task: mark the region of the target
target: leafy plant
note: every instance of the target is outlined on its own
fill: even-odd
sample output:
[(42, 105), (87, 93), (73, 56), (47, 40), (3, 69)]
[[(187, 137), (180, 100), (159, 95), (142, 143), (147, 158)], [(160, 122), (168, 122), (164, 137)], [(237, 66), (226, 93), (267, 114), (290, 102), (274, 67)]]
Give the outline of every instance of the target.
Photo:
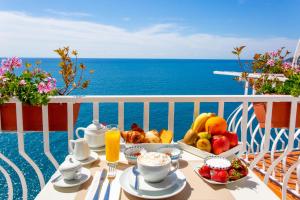
[[(300, 66), (294, 66), (290, 63), (285, 61), (287, 56), (291, 53), (289, 51), (285, 51), (283, 47), (277, 50), (278, 51), (267, 52), (263, 54), (255, 54), (252, 61), (250, 65), (251, 71), (246, 73), (244, 64), (241, 60), (240, 56), (245, 46), (243, 46), (234, 48), (233, 54), (237, 55), (238, 60), (238, 64), (243, 71), (241, 77), (237, 78), (238, 81), (244, 80), (249, 82), (252, 87), (256, 90), (258, 94), (283, 94), (296, 96), (300, 95)], [(250, 78), (248, 76), (250, 72), (254, 73), (259, 73), (260, 77), (256, 79)], [(287, 79), (284, 82), (280, 79)]]
[[(88, 86), (90, 82), (89, 80), (84, 80), (83, 76), (86, 69), (86, 67), (84, 64), (80, 63), (78, 67), (78, 53), (76, 50), (72, 50), (71, 53), (69, 47), (65, 47), (54, 50), (60, 57), (61, 58), (61, 62), (59, 63), (59, 67), (62, 69), (58, 72), (62, 75), (62, 78), (64, 82), (64, 87), (58, 90), (59, 95), (66, 95), (70, 94), (73, 90), (78, 88), (82, 89), (86, 89)], [(70, 54), (74, 56), (75, 60), (73, 61), (70, 55)], [(95, 71), (91, 70), (88, 72), (92, 73)]]
[[(25, 68), (19, 76), (15, 72), (15, 68), (22, 68), (22, 60), (16, 57), (8, 58), (2, 60), (0, 68), (0, 104), (7, 102), (12, 97), (17, 97), (21, 102), (32, 105), (46, 105), (49, 101), (49, 97), (57, 94), (64, 95), (70, 94), (73, 90), (79, 88), (83, 89), (87, 88), (90, 81), (88, 80), (83, 80), (83, 75), (86, 67), (83, 63), (79, 64), (79, 70), (77, 64), (77, 51), (73, 50), (71, 54), (75, 56), (75, 64), (69, 55), (69, 47), (64, 47), (63, 49), (54, 50), (61, 56), (61, 61), (59, 65), (61, 67), (60, 74), (62, 74), (63, 80), (65, 84), (63, 88), (59, 89), (56, 86), (56, 79), (51, 76), (51, 74), (40, 69), (40, 62), (38, 61), (33, 65), (25, 62)], [(81, 71), (79, 75), (78, 80), (76, 79), (78, 70)]]

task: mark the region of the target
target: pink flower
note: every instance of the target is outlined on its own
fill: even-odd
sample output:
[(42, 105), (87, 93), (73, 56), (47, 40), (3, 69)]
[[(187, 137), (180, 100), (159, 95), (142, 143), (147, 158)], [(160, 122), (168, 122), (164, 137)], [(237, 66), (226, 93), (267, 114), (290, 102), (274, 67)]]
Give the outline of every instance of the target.
[(0, 67), (0, 76), (3, 76), (7, 70), (3, 67)]
[(42, 94), (43, 93), (48, 93), (56, 89), (56, 79), (52, 78), (53, 77), (49, 77), (47, 78), (43, 81), (38, 84), (38, 92)]
[(291, 63), (287, 62), (284, 62), (283, 64), (283, 68), (286, 69), (291, 69), (292, 67)]
[(26, 81), (25, 80), (21, 80), (19, 83), (19, 85), (23, 86), (26, 85)]
[(278, 52), (272, 51), (273, 52), (268, 52), (268, 55), (272, 57), (276, 57), (278, 54)]
[(267, 65), (274, 66), (275, 65), (275, 61), (272, 59), (271, 59), (267, 61)]
[(15, 68), (20, 68), (22, 65), (22, 60), (21, 59), (16, 57), (12, 57), (11, 60), (12, 66)]
[(40, 82), (38, 85), (38, 92), (42, 94), (43, 92), (44, 94), (44, 89), (46, 86), (47, 85), (43, 82)]
[(22, 61), (21, 59), (16, 57), (14, 57), (10, 58), (2, 59), (1, 64), (4, 69), (6, 69), (6, 71), (11, 71), (15, 68), (20, 68), (22, 65)]

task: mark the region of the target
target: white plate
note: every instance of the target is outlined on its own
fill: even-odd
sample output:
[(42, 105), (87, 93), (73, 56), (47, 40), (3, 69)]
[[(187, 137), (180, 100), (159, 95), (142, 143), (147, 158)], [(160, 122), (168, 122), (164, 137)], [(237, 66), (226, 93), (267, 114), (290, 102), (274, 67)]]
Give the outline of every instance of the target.
[[(170, 188), (175, 185), (178, 178), (177, 173), (175, 172), (168, 176), (162, 181), (157, 183), (150, 183), (145, 181), (142, 175), (139, 175), (138, 177), (139, 185), (139, 189), (140, 191), (151, 192), (158, 192), (166, 190)], [(131, 187), (134, 188), (136, 178), (134, 174), (132, 173), (131, 172), (129, 179), (130, 177), (129, 182)], [(133, 168), (134, 167), (130, 167), (131, 171)]]
[[(88, 158), (84, 160), (80, 160), (80, 161), (78, 160), (83, 166), (88, 165), (94, 162), (99, 159), (99, 157), (97, 153), (95, 152), (91, 152), (89, 158)], [(70, 155), (70, 158), (71, 156), (74, 160), (75, 159), (73, 155)]]
[(132, 168), (127, 168), (121, 175), (119, 180), (120, 182), (121, 188), (128, 193), (134, 196), (145, 199), (161, 199), (171, 197), (179, 193), (185, 188), (186, 184), (186, 179), (182, 172), (179, 170), (175, 171), (178, 178), (176, 181), (176, 184), (172, 187), (168, 189), (162, 191), (152, 192), (141, 191), (137, 191), (130, 186), (129, 180), (130, 176), (134, 176), (132, 170)]
[(62, 187), (65, 188), (78, 186), (82, 184), (88, 180), (90, 178), (91, 174), (89, 170), (90, 169), (82, 168), (81, 171), (81, 175), (80, 179), (69, 180), (65, 180), (62, 178), (59, 179), (55, 182), (53, 182), (53, 185), (58, 187)]
[(231, 181), (225, 182), (227, 183), (218, 182), (213, 180), (207, 179), (201, 176), (199, 172), (197, 171), (202, 167), (198, 167), (194, 168), (194, 170), (198, 176), (199, 176), (205, 181), (211, 184), (221, 185), (225, 185), (234, 183), (245, 179), (246, 178), (248, 177), (246, 176), (245, 176), (237, 180)]

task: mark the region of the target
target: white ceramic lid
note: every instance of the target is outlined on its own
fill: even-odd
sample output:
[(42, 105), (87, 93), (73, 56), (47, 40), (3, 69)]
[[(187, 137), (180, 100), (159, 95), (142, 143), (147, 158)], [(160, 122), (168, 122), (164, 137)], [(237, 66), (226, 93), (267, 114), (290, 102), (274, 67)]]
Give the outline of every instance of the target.
[(103, 130), (107, 129), (105, 128), (107, 127), (102, 124), (98, 122), (100, 121), (96, 120), (93, 120), (92, 124), (91, 124), (85, 129), (92, 131), (96, 131)]
[(231, 164), (229, 160), (223, 157), (217, 156), (210, 156), (205, 159), (205, 165), (209, 166), (212, 169), (221, 169), (226, 170), (230, 168)]
[(70, 171), (74, 170), (79, 169), (82, 167), (80, 162), (76, 160), (72, 157), (71, 156), (67, 156), (65, 160), (59, 167), (59, 171)]

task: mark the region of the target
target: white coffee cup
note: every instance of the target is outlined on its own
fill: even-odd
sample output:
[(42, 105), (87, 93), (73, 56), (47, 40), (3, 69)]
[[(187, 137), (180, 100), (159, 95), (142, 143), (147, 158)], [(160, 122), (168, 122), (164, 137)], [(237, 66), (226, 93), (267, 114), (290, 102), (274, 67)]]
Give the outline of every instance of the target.
[(140, 173), (143, 177), (145, 181), (150, 182), (160, 182), (166, 178), (169, 175), (175, 172), (178, 168), (178, 162), (176, 162), (174, 167), (169, 156), (163, 153), (155, 152), (147, 152), (137, 158), (137, 163), (138, 169)]
[(88, 159), (90, 155), (90, 150), (87, 142), (86, 139), (82, 138), (75, 140), (70, 140), (70, 147), (72, 154), (73, 154), (75, 159), (80, 161), (83, 160)]
[(80, 162), (76, 160), (69, 156), (67, 156), (66, 160), (59, 166), (59, 170), (62, 175), (63, 179), (68, 180), (79, 179), (81, 176), (81, 171), (82, 167)]

